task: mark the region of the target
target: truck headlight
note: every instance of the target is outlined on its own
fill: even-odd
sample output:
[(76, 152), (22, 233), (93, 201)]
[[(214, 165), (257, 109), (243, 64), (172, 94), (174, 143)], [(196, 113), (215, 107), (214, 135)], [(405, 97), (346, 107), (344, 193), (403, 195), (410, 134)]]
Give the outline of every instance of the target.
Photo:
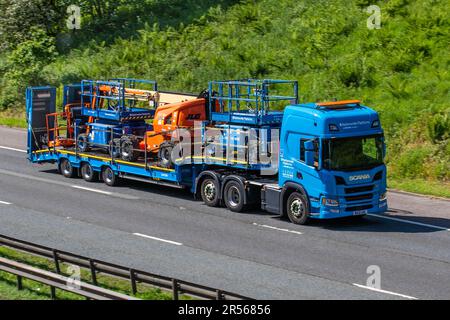
[(379, 199), (379, 201), (385, 201), (387, 198), (387, 192), (382, 192), (384, 193), (380, 194)]
[(339, 206), (339, 201), (335, 199), (332, 199), (323, 197), (322, 200), (322, 205), (327, 206), (331, 206), (336, 207), (334, 206)]

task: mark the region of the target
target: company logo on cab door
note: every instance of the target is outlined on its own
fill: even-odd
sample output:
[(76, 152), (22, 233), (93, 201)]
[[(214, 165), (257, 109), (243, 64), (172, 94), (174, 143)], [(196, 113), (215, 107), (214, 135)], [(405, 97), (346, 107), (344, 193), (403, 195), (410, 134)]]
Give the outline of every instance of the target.
[(367, 180), (371, 178), (369, 174), (362, 174), (364, 175), (359, 175), (349, 176), (349, 181), (350, 181)]

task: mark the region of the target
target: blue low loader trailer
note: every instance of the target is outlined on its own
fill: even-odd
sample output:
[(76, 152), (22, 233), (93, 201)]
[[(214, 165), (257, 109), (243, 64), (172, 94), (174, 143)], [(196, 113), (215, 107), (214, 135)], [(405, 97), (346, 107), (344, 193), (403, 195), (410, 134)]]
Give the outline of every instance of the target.
[[(190, 144), (190, 151), (179, 148), (173, 161), (161, 163), (158, 157), (161, 153), (151, 154), (145, 149), (133, 162), (120, 159), (120, 146), (113, 142), (126, 128), (133, 127), (133, 112), (139, 115), (153, 115), (154, 111), (144, 111), (133, 102), (126, 105), (125, 100), (142, 100), (142, 93), (125, 96), (123, 92), (137, 92), (109, 83), (110, 94), (96, 97), (97, 87), (84, 87), (97, 82), (86, 81), (64, 87), (63, 113), (56, 113), (56, 89), (52, 87), (31, 87), (27, 89), (28, 157), (32, 163), (54, 163), (62, 174), (68, 178), (81, 177), (88, 181), (101, 180), (111, 187), (130, 179), (164, 186), (190, 190), (194, 196), (209, 206), (225, 206), (233, 212), (242, 212), (252, 207), (287, 218), (295, 224), (304, 224), (311, 219), (324, 219), (381, 214), (387, 212), (385, 150), (384, 135), (377, 112), (355, 100), (314, 103), (298, 103), (298, 82), (287, 80), (244, 80), (210, 81), (208, 89), (198, 96), (205, 100), (206, 119), (199, 120), (192, 141), (184, 139), (183, 144)], [(109, 134), (102, 133), (103, 138), (81, 152), (76, 139), (94, 123), (113, 127)], [(167, 117), (146, 122), (148, 132), (152, 132), (154, 123), (175, 123), (178, 114), (174, 113)], [(128, 114), (125, 122), (113, 113), (118, 111)], [(160, 98), (165, 95), (149, 90), (147, 96)], [(155, 99), (148, 108), (156, 108), (160, 100)], [(67, 122), (63, 127), (55, 121), (58, 117)], [(109, 118), (103, 121), (99, 115), (101, 109)], [(113, 99), (115, 103), (98, 103), (102, 99)], [(170, 147), (180, 144), (173, 135)], [(186, 115), (187, 119), (197, 119), (199, 115)], [(137, 117), (141, 130), (143, 117)], [(97, 110), (97, 117), (92, 116), (93, 109)], [(201, 150), (200, 155), (191, 149)]]

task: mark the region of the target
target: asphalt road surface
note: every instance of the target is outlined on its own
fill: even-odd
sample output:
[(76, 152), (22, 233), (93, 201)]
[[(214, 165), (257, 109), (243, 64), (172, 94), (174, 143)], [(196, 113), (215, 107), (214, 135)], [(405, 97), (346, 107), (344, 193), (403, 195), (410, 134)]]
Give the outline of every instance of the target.
[[(28, 163), (25, 152), (26, 134), (23, 130), (0, 128), (0, 234), (7, 235), (91, 257), (234, 292), (255, 298), (278, 299), (450, 299), (450, 201), (390, 192), (388, 200), (391, 210), (386, 217), (367, 216), (361, 221), (346, 219), (313, 222), (306, 226), (298, 226), (259, 211), (242, 214), (231, 212), (222, 208), (211, 208), (194, 199), (188, 192), (131, 181), (122, 186), (111, 188), (101, 183), (88, 183), (80, 179), (67, 179), (58, 174), (54, 165), (37, 165)], [(381, 289), (373, 289), (367, 281), (371, 275), (369, 271), (379, 269)]]

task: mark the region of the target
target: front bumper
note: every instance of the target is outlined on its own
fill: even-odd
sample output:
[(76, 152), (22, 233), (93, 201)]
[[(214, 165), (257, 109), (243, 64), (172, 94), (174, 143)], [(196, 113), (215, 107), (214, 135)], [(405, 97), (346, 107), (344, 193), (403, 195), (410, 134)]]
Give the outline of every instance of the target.
[(310, 217), (317, 219), (325, 219), (340, 218), (345, 217), (362, 215), (369, 214), (384, 214), (388, 209), (387, 200), (379, 201), (377, 200), (370, 204), (371, 208), (363, 208), (356, 210), (351, 210), (351, 207), (347, 206), (335, 206), (337, 207), (322, 206), (315, 212), (311, 212)]

